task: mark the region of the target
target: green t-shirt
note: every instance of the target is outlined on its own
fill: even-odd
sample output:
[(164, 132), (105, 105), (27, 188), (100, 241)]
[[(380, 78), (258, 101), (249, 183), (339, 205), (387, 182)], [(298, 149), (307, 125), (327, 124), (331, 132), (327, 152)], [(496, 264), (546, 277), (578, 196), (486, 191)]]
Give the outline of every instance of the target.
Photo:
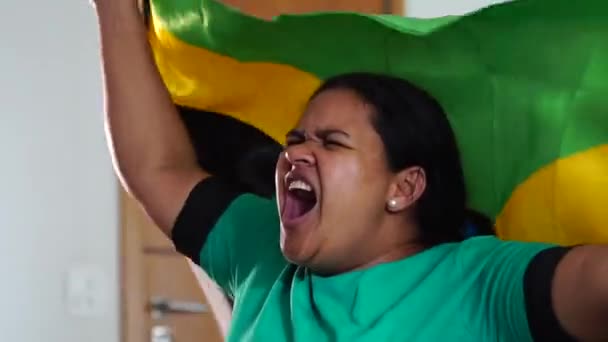
[(303, 267), (289, 264), (282, 256), (279, 246), (279, 220), (275, 202), (248, 193), (236, 198), (219, 218), (208, 236), (200, 253), (200, 264), (219, 285), (234, 298), (233, 319), (229, 341), (518, 341), (532, 341), (525, 306), (523, 283), (524, 274), (531, 258), (550, 245), (531, 243), (504, 242), (494, 237), (475, 237), (460, 243), (446, 243), (401, 260), (330, 277), (316, 276)]

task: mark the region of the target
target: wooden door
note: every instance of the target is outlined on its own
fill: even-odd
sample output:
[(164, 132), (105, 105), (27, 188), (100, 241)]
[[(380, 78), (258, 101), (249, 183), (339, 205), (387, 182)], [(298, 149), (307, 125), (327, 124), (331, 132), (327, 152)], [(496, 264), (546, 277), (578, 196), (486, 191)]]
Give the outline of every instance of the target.
[[(122, 191), (122, 267), (121, 271), (122, 289), (122, 342), (146, 342), (150, 341), (169, 342), (196, 342), (205, 341), (214, 342), (223, 340), (222, 331), (218, 324), (200, 285), (213, 286), (210, 281), (197, 278), (197, 273), (193, 272), (194, 266), (185, 258), (176, 252), (171, 242), (154, 225), (136, 202)], [(213, 289), (220, 295), (218, 290)]]
[[(230, 305), (220, 291), (206, 276), (200, 269), (176, 252), (172, 244), (150, 221), (135, 201), (121, 191), (121, 208), (122, 212), (121, 233), (121, 306), (122, 342), (218, 342), (224, 340), (230, 323), (231, 316)], [(403, 14), (404, 0), (313, 0), (299, 1), (277, 0), (225, 0), (223, 1), (250, 14), (265, 18), (269, 18), (282, 13), (301, 13), (330, 10), (344, 10), (371, 13), (388, 13)], [(165, 308), (171, 304), (176, 305), (174, 312), (161, 315), (153, 308)], [(207, 306), (211, 311), (204, 311)], [(188, 313), (178, 311), (193, 311)]]
[(355, 11), (365, 13), (385, 13), (404, 14), (404, 0), (307, 0), (303, 1), (283, 0), (267, 0), (263, 1), (249, 0), (224, 0), (223, 2), (239, 9), (245, 12), (259, 17), (268, 19), (279, 14), (288, 13), (304, 13), (318, 11)]

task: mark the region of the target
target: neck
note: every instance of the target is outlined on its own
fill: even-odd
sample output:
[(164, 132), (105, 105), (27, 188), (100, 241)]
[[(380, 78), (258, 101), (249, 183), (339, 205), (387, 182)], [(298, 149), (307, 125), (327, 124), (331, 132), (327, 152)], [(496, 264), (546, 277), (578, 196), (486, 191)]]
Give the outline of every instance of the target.
[(418, 227), (408, 222), (400, 215), (393, 215), (386, 217), (385, 221), (377, 229), (374, 240), (370, 241), (368, 252), (365, 258), (354, 269), (363, 269), (375, 266), (379, 264), (397, 261), (418, 253), (426, 249), (426, 247), (418, 241), (417, 236)]
[(387, 263), (400, 260), (416, 254), (424, 250), (426, 248), (420, 244), (416, 243), (403, 243), (405, 244), (398, 245), (389, 250), (385, 250), (385, 251), (374, 256), (367, 261), (353, 268), (353, 270), (359, 270), (369, 268), (380, 264)]
[(370, 268), (380, 264), (392, 262), (400, 260), (416, 254), (428, 248), (429, 247), (421, 243), (417, 237), (417, 227), (408, 222), (406, 222), (401, 218), (394, 216), (390, 217), (381, 224), (376, 226), (373, 234), (369, 236), (363, 241), (358, 242), (359, 247), (356, 253), (350, 252), (346, 253), (335, 259), (333, 264), (322, 267), (317, 267), (320, 265), (307, 265), (316, 275), (325, 276), (330, 276)]
[(339, 268), (339, 267), (327, 269), (328, 268), (315, 268), (313, 265), (308, 267), (318, 276), (325, 277), (329, 277), (345, 273), (371, 268), (378, 265), (391, 262), (398, 261), (421, 252), (427, 248), (420, 244), (408, 243), (406, 244), (398, 245), (391, 249), (366, 257), (364, 261), (353, 264), (347, 267)]

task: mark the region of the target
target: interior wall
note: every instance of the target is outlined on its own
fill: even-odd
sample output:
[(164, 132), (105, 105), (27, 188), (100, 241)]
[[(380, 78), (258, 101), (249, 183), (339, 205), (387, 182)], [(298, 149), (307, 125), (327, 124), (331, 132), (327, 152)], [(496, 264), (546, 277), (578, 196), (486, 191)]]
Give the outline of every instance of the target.
[(0, 322), (2, 341), (35, 342), (118, 342), (119, 330), (118, 299), (118, 220), (117, 187), (103, 135), (102, 114), (102, 95), (95, 14), (87, 0), (75, 1), (68, 0), (34, 1), (2, 0), (0, 4), (0, 72), (0, 166), (0, 226), (3, 234), (0, 240), (1, 305)]
[(449, 15), (460, 15), (494, 4), (509, 1), (507, 0), (405, 0), (405, 11), (407, 16), (423, 18), (434, 17)]

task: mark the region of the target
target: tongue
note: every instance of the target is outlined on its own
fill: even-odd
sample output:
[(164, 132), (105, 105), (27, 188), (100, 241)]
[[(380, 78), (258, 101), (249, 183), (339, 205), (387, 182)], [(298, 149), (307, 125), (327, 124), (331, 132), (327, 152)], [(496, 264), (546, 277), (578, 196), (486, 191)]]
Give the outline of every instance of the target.
[(292, 194), (287, 194), (285, 201), (284, 213), (284, 217), (290, 220), (295, 219), (302, 216), (312, 209), (314, 202), (310, 202), (303, 199), (297, 197)]

